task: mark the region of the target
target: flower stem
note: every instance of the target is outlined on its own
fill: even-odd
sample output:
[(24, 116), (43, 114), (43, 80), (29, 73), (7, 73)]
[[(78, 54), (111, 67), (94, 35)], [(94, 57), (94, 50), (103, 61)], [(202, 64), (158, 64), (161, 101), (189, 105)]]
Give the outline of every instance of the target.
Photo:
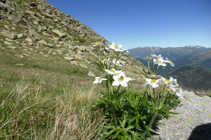
[(163, 69), (156, 75), (159, 75), (166, 67), (167, 66), (163, 67)]
[(150, 68), (149, 59), (148, 62), (148, 74), (150, 74)]
[(145, 92), (147, 92), (149, 85), (147, 85)]
[(116, 117), (116, 113), (113, 103), (112, 104), (112, 115), (114, 122), (115, 127), (117, 128), (117, 122)]
[(156, 73), (157, 69), (158, 71), (159, 66), (158, 64), (157, 66), (154, 73)]
[(162, 94), (163, 95), (165, 90), (166, 84), (165, 85), (163, 89)]
[(156, 111), (148, 127), (147, 128), (147, 129), (142, 136), (142, 139), (144, 139), (146, 134), (147, 134), (149, 129), (155, 120), (157, 116), (158, 112), (159, 111)]
[(154, 100), (156, 99), (155, 94), (155, 89), (153, 88)]

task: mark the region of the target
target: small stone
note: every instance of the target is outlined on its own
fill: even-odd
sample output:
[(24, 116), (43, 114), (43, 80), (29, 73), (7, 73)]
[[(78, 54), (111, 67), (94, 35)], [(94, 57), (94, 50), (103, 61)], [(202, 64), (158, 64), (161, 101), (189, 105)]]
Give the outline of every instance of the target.
[(88, 76), (93, 77), (95, 77), (95, 75), (90, 71), (89, 70)]
[(25, 36), (21, 33), (17, 35), (17, 38), (23, 38)]
[(75, 60), (74, 59), (73, 57), (64, 57), (64, 59), (71, 61)]
[(33, 40), (30, 38), (27, 38), (24, 40), (30, 43), (33, 43)]
[(71, 64), (77, 65), (78, 67), (78, 63), (75, 61), (71, 61)]
[(4, 44), (8, 45), (12, 45), (12, 43), (7, 41), (4, 41)]

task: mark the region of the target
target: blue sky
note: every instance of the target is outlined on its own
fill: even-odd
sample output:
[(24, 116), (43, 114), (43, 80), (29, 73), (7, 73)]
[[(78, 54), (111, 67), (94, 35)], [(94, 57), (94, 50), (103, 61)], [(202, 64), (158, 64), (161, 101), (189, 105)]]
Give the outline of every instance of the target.
[(77, 19), (81, 22), (90, 27), (110, 42), (113, 42), (118, 45), (122, 44), (124, 49), (129, 49), (137, 47), (153, 46), (166, 47), (180, 47), (188, 45), (198, 45), (206, 47), (211, 47), (211, 0), (46, 0), (51, 4), (65, 13)]

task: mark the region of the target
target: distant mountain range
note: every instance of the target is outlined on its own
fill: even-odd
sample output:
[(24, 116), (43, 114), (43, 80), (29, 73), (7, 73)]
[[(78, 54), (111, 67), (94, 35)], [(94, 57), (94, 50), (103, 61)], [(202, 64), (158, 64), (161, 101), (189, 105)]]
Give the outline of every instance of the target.
[(198, 46), (193, 46), (175, 47), (169, 47), (165, 48), (159, 47), (140, 47), (127, 50), (131, 53), (129, 54), (133, 55), (136, 59), (143, 59), (143, 58), (152, 54), (160, 54), (165, 57), (168, 57), (170, 60), (175, 61), (176, 61), (182, 57), (189, 55), (193, 55), (202, 53), (211, 50), (211, 48), (206, 48), (202, 46), (200, 46), (196, 45)]
[[(149, 56), (152, 54), (161, 54), (164, 58), (165, 59), (166, 57), (170, 60), (175, 64), (175, 67), (171, 67), (171, 66), (165, 68), (163, 72), (160, 74), (166, 74), (179, 68), (183, 66), (192, 65), (198, 66), (206, 69), (210, 69), (211, 71), (211, 48), (207, 48), (199, 46), (186, 46), (184, 47), (170, 47), (166, 48), (156, 47), (142, 47), (131, 49), (129, 50), (130, 54), (140, 61), (146, 66), (147, 66), (147, 61), (143, 59), (144, 57)], [(152, 67), (153, 63), (150, 63), (151, 67)]]
[(186, 88), (191, 89), (196, 89), (194, 90), (201, 89), (206, 90), (211, 89), (211, 70), (208, 70), (200, 67), (189, 65), (191, 66), (184, 66), (176, 70), (165, 75), (166, 78), (169, 78), (171, 76), (177, 79), (179, 85)]

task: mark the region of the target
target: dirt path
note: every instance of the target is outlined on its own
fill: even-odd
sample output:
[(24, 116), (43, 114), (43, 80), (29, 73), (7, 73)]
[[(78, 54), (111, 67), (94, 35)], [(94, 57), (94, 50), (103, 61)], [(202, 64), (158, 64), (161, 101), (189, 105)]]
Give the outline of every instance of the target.
[(165, 126), (163, 125), (158, 126), (159, 130), (156, 131), (161, 135), (157, 135), (153, 137), (156, 140), (162, 139), (160, 140), (211, 140), (211, 98), (207, 96), (200, 97), (196, 95), (192, 92), (183, 91), (182, 95), (184, 99), (181, 99), (181, 106), (171, 111), (176, 112), (181, 114), (172, 115), (168, 120), (164, 119), (160, 120), (160, 122), (165, 124)]

